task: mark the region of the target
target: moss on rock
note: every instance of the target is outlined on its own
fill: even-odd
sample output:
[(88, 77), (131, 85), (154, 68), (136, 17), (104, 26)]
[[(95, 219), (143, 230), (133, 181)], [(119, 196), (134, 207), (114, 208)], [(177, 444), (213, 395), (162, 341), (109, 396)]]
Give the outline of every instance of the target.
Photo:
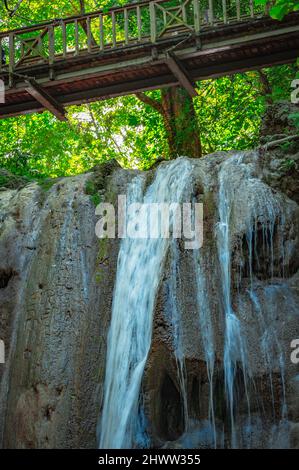
[(92, 174), (86, 183), (85, 188), (85, 193), (89, 195), (94, 205), (97, 206), (101, 201), (101, 196), (105, 191), (107, 187), (107, 178), (112, 175), (114, 171), (120, 168), (120, 166), (116, 160), (112, 160), (108, 162), (101, 165), (98, 165), (92, 168)]
[(0, 190), (11, 189), (20, 189), (27, 185), (30, 181), (28, 178), (12, 174), (8, 170), (4, 169), (0, 169)]

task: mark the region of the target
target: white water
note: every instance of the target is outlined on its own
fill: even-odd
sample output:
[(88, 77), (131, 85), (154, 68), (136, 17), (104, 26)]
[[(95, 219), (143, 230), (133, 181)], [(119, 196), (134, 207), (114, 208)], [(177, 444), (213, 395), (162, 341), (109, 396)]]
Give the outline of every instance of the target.
[[(282, 298), (285, 305), (285, 310), (295, 313), (296, 309), (293, 302), (292, 292), (284, 282), (271, 285), (257, 289), (252, 288), (249, 292), (258, 320), (261, 333), (261, 351), (266, 370), (268, 371), (272, 402), (273, 414), (273, 418), (275, 418), (275, 402), (273, 386), (273, 379), (272, 370), (280, 370), (281, 388), (281, 419), (284, 420), (287, 418), (286, 393), (285, 388), (285, 361), (283, 349), (279, 337), (275, 327), (276, 320), (279, 314), (279, 310), (282, 303)], [(262, 309), (263, 304), (267, 307)]]
[[(118, 261), (117, 274), (113, 302), (112, 317), (108, 337), (106, 371), (104, 390), (104, 401), (102, 417), (100, 425), (100, 448), (130, 448), (136, 446), (137, 435), (140, 431), (139, 400), (143, 374), (151, 343), (154, 304), (167, 249), (169, 245), (169, 240), (163, 238), (151, 239), (136, 239), (124, 238), (121, 243)], [(190, 179), (192, 167), (191, 163), (185, 159), (178, 159), (165, 166), (160, 166), (156, 173), (155, 179), (142, 198), (143, 179), (137, 176), (130, 185), (127, 196), (128, 202), (143, 202), (147, 203), (162, 202), (180, 202), (185, 188)], [(134, 222), (142, 224), (146, 222), (141, 218), (148, 217), (146, 213), (136, 214)]]
[(184, 419), (184, 428), (187, 429), (188, 423), (188, 408), (186, 372), (185, 360), (183, 348), (183, 340), (182, 321), (178, 295), (180, 288), (179, 261), (179, 252), (177, 242), (176, 240), (172, 240), (170, 248), (171, 252), (171, 258), (170, 273), (168, 297), (169, 301), (169, 311), (171, 312), (171, 316), (169, 320), (172, 328), (173, 343), (175, 359), (176, 360), (178, 377), (182, 406), (182, 411)]
[[(257, 292), (256, 287), (261, 284), (255, 277), (260, 268), (267, 270), (261, 273), (269, 280), (277, 271), (277, 262), (274, 258), (277, 246), (281, 246), (282, 272), (287, 264), (287, 257), (283, 244), (284, 221), (279, 196), (272, 193), (271, 189), (253, 175), (254, 165), (242, 163), (242, 155), (230, 157), (221, 164), (219, 174), (218, 212), (220, 221), (216, 231), (222, 290), (221, 294), (224, 316), (224, 343), (223, 358), (225, 393), (230, 421), (230, 447), (251, 446), (251, 434), (256, 416), (251, 419), (248, 381), (254, 388), (247, 351), (247, 320), (242, 313), (246, 305), (240, 292), (232, 300), (232, 253), (235, 249), (240, 263), (239, 286), (243, 276), (247, 277), (247, 292), (259, 327), (260, 335), (257, 339), (265, 371), (269, 374), (270, 389), (269, 396), (273, 406), (273, 420), (275, 402), (272, 371), (279, 369), (281, 377), (282, 392), (281, 401), (282, 406), (281, 421), (282, 428), (286, 420), (285, 378), (283, 350), (275, 330), (274, 321), (278, 313), (274, 307), (284, 287), (269, 283)], [(183, 342), (183, 324), (181, 316), (179, 251), (177, 241), (159, 238), (149, 240), (123, 239), (120, 249), (111, 323), (108, 339), (107, 361), (104, 394), (104, 405), (100, 429), (100, 448), (119, 448), (144, 447), (148, 444), (144, 432), (146, 426), (142, 405), (142, 379), (151, 343), (154, 305), (166, 255), (170, 249), (170, 276), (168, 282), (169, 321), (172, 326), (174, 356), (176, 360), (185, 427), (184, 439), (188, 440), (190, 433), (196, 438), (196, 427), (188, 413), (187, 381)], [(216, 432), (213, 382), (216, 348), (209, 294), (210, 290), (205, 265), (205, 251), (194, 250), (193, 258), (196, 280), (199, 327), (206, 363), (209, 386), (209, 415), (205, 423), (200, 423), (201, 435), (204, 428), (205, 440), (215, 447), (224, 445), (224, 433), (218, 423)], [(189, 197), (192, 166), (188, 160), (180, 159), (158, 168), (154, 181), (144, 194), (144, 177), (135, 177), (128, 190), (128, 202), (179, 202), (183, 196)], [(248, 431), (248, 438), (243, 439), (239, 432), (241, 428), (238, 420), (238, 403), (236, 394), (237, 376), (241, 370), (243, 377), (244, 390), (248, 408), (244, 429)], [(234, 243), (244, 236), (247, 243), (247, 251), (244, 257), (242, 242), (239, 247)], [(144, 223), (145, 212), (133, 218), (133, 224)], [(278, 426), (273, 422), (273, 431)], [(290, 295), (286, 292), (286, 299), (290, 299)]]
[[(231, 254), (233, 249), (231, 237), (231, 230), (235, 225), (245, 231), (248, 251), (248, 258), (243, 261), (248, 263), (250, 284), (249, 296), (256, 314), (260, 330), (260, 337), (259, 342), (266, 369), (269, 375), (273, 409), (274, 415), (274, 398), (272, 374), (272, 370), (276, 368), (280, 370), (282, 389), (282, 419), (286, 418), (284, 366), (284, 356), (274, 327), (275, 309), (275, 294), (280, 288), (269, 285), (264, 289), (264, 298), (262, 305), (254, 289), (255, 277), (253, 271), (254, 265), (258, 272), (263, 266), (265, 278), (273, 277), (276, 269), (274, 257), (274, 243), (278, 245), (282, 264), (279, 274), (283, 274), (288, 262), (284, 248), (283, 237), (285, 218), (282, 213), (279, 197), (272, 192), (270, 188), (253, 176), (250, 165), (242, 163), (242, 154), (239, 158), (235, 156), (230, 158), (223, 163), (219, 173), (219, 216), (220, 220), (217, 232), (218, 255), (220, 264), (225, 318), (224, 369), (226, 397), (230, 415), (231, 431), (231, 447), (238, 447), (240, 443), (237, 438), (235, 426), (235, 413), (237, 404), (234, 391), (237, 368), (242, 367), (244, 384), (248, 407), (248, 424), (250, 428), (250, 408), (248, 388), (248, 379), (251, 375), (247, 354), (246, 337), (246, 327), (242, 326), (240, 318), (242, 302), (238, 302), (238, 313), (233, 310), (231, 295)], [(261, 305), (265, 306), (269, 305), (270, 312), (265, 311)], [(258, 240), (258, 229), (261, 233), (261, 239)], [(290, 292), (286, 297), (291, 298)], [(240, 270), (240, 282), (242, 277)]]
[(235, 189), (232, 184), (228, 176), (232, 170), (232, 165), (236, 166), (240, 164), (240, 160), (235, 157), (234, 160), (229, 159), (223, 164), (219, 174), (219, 216), (220, 220), (217, 232), (217, 237), (218, 253), (221, 271), (221, 276), (223, 296), (223, 303), (225, 319), (224, 361), (224, 376), (226, 397), (230, 415), (231, 435), (231, 448), (239, 447), (235, 427), (235, 398), (234, 387), (238, 364), (242, 364), (244, 383), (247, 396), (247, 381), (246, 376), (249, 370), (246, 354), (246, 347), (241, 328), (241, 324), (232, 307), (231, 298), (231, 251), (230, 228), (230, 221)]
[(201, 251), (194, 250), (193, 255), (194, 267), (196, 276), (197, 296), (197, 303), (199, 315), (199, 327), (201, 334), (206, 363), (209, 386), (209, 426), (212, 431), (213, 439), (213, 444), (216, 449), (217, 446), (217, 441), (215, 419), (214, 403), (213, 382), (215, 359), (215, 341), (211, 313), (209, 304), (209, 300), (207, 297), (207, 282), (202, 265)]

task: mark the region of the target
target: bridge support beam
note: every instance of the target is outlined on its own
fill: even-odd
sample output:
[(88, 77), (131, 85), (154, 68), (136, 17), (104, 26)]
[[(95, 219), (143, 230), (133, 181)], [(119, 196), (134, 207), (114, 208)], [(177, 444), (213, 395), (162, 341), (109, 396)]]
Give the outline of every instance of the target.
[(31, 80), (26, 80), (26, 91), (33, 97), (49, 111), (54, 115), (61, 121), (67, 121), (67, 118), (63, 106), (59, 103), (50, 95), (34, 80), (30, 79)]
[(197, 92), (195, 88), (195, 83), (189, 75), (187, 71), (184, 66), (177, 57), (172, 51), (167, 51), (167, 59), (166, 63), (173, 74), (177, 79), (182, 87), (185, 88), (188, 93), (192, 98), (198, 96)]

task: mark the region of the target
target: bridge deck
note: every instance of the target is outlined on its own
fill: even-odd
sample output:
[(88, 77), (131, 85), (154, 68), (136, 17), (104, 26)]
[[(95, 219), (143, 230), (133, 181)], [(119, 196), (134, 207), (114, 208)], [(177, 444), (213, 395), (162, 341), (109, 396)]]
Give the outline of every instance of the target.
[(252, 0), (231, 0), (229, 9), (226, 0), (186, 0), (174, 6), (174, 2), (159, 0), (128, 5), (123, 7), (40, 24), (33, 27), (0, 33), (0, 55), (3, 59), (0, 65), (0, 76), (6, 83), (5, 103), (0, 105), (0, 118), (50, 109), (59, 119), (65, 119), (63, 106), (83, 103), (160, 87), (181, 84), (193, 95), (194, 81), (267, 66), (291, 62), (299, 56), (299, 14), (291, 14), (282, 22), (272, 20), (261, 11), (255, 11)]

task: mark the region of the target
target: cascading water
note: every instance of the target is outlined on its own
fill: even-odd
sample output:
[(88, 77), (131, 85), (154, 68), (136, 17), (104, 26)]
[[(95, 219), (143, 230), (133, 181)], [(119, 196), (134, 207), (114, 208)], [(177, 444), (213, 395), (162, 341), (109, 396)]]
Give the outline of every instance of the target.
[[(234, 390), (237, 369), (241, 364), (248, 409), (248, 420), (247, 424), (250, 428), (250, 407), (248, 387), (248, 380), (251, 376), (247, 348), (246, 327), (241, 323), (242, 305), (238, 293), (236, 298), (237, 312), (232, 308), (231, 285), (232, 244), (231, 231), (235, 231), (234, 236), (239, 231), (244, 232), (248, 253), (241, 255), (239, 283), (241, 283), (243, 275), (249, 278), (249, 296), (254, 312), (256, 312), (260, 331), (259, 345), (269, 377), (272, 399), (273, 411), (274, 409), (274, 398), (272, 374), (272, 370), (276, 368), (280, 369), (282, 392), (282, 420), (286, 415), (284, 367), (284, 354), (274, 327), (274, 317), (266, 311), (264, 305), (269, 305), (271, 312), (275, 311), (275, 302), (273, 293), (282, 288), (274, 285), (268, 285), (264, 289), (264, 294), (267, 298), (261, 304), (255, 289), (256, 283), (256, 276), (263, 278), (273, 279), (274, 275), (282, 276), (288, 264), (288, 257), (284, 247), (284, 239), (285, 217), (282, 212), (280, 198), (271, 191), (271, 189), (254, 176), (254, 162), (257, 156), (252, 154), (251, 165), (243, 162), (244, 153), (240, 157), (234, 156), (228, 159), (222, 164), (219, 174), (219, 222), (217, 234), (218, 254), (220, 263), (225, 317), (224, 370), (226, 396), (230, 414), (231, 430), (231, 446), (236, 447), (240, 445), (237, 439), (235, 427), (235, 413), (236, 403)], [(274, 254), (275, 249), (279, 252), (278, 262)], [(244, 247), (239, 246), (239, 256)], [(287, 298), (293, 297), (289, 291)]]
[(169, 309), (171, 317), (169, 319), (172, 329), (173, 342), (175, 359), (176, 359), (179, 384), (180, 388), (180, 392), (182, 399), (182, 409), (184, 420), (184, 426), (186, 431), (188, 424), (188, 399), (187, 394), (186, 371), (185, 360), (182, 341), (182, 325), (181, 314), (177, 292), (179, 286), (180, 288), (179, 263), (179, 252), (176, 240), (172, 240), (170, 248), (171, 262), (170, 270), (169, 291), (168, 300), (169, 298)]
[(201, 333), (206, 363), (209, 386), (209, 422), (210, 420), (213, 435), (214, 447), (217, 447), (217, 439), (215, 421), (214, 399), (213, 390), (213, 382), (215, 359), (215, 343), (211, 313), (209, 306), (209, 300), (206, 295), (207, 289), (207, 283), (202, 265), (202, 256), (200, 250), (194, 250), (193, 255), (194, 267), (196, 276), (197, 298), (197, 303), (199, 315), (199, 326)]
[[(129, 448), (134, 447), (137, 433), (140, 427), (139, 412), (139, 398), (143, 374), (151, 343), (154, 303), (169, 242), (166, 238), (157, 237), (156, 239), (126, 238), (122, 240), (118, 260), (118, 267), (113, 302), (112, 316), (108, 339), (103, 411), (100, 426), (100, 448)], [(192, 167), (191, 163), (185, 159), (178, 159), (165, 166), (160, 166), (157, 171), (155, 179), (142, 198), (142, 188), (144, 183), (141, 177), (136, 177), (131, 184), (128, 191), (128, 204), (133, 202), (154, 203), (163, 203), (180, 202), (186, 185), (190, 179)], [(146, 226), (148, 219), (148, 212), (143, 210), (140, 214), (133, 214), (134, 220), (129, 222)], [(160, 223), (157, 219), (153, 223)]]
[[(267, 435), (264, 446), (275, 446), (275, 433), (285, 436), (286, 412), (285, 364), (283, 345), (274, 325), (278, 313), (274, 307), (278, 298), (287, 287), (283, 282), (274, 282), (275, 275), (283, 279), (290, 255), (284, 245), (285, 228), (291, 225), (292, 206), (288, 212), (285, 201), (256, 176), (257, 155), (252, 153), (249, 158), (243, 153), (225, 158), (219, 165), (217, 206), (219, 221), (216, 228), (217, 251), (220, 270), (221, 293), (219, 297), (212, 297), (219, 280), (211, 285), (210, 257), (214, 245), (194, 251), (189, 259), (193, 264), (196, 298), (194, 304), (197, 314), (198, 344), (201, 342), (206, 364), (209, 393), (203, 398), (208, 407), (198, 413), (189, 401), (194, 391), (186, 369), (185, 354), (190, 354), (183, 315), (184, 287), (180, 277), (181, 255), (177, 240), (160, 238), (160, 227), (155, 227), (157, 239), (127, 238), (121, 241), (108, 342), (103, 411), (100, 426), (100, 448), (119, 448), (145, 447), (151, 444), (145, 435), (146, 421), (142, 405), (141, 384), (152, 340), (153, 315), (158, 288), (161, 282), (165, 260), (169, 258), (168, 275), (163, 281), (167, 290), (167, 303), (165, 312), (172, 337), (172, 352), (177, 368), (177, 397), (173, 407), (183, 406), (184, 430), (180, 442), (188, 446), (197, 446), (196, 441), (207, 447), (250, 447), (256, 445), (253, 434), (260, 432), (264, 407), (259, 398), (255, 380), (269, 377), (269, 396), (272, 401), (273, 417), (267, 416)], [(144, 176), (135, 177), (128, 189), (128, 204), (134, 203), (181, 202), (183, 197), (190, 201), (192, 187), (190, 183), (192, 170), (197, 166), (186, 159), (179, 159), (158, 167), (153, 183), (144, 191), (146, 181)], [(222, 407), (220, 392), (219, 358), (222, 351), (220, 337), (223, 342), (224, 391), (230, 423), (230, 436), (221, 420), (219, 412)], [(143, 226), (148, 218), (146, 210), (137, 213), (127, 212), (127, 222), (132, 226)], [(215, 313), (221, 304), (224, 315), (224, 338), (220, 335)], [(277, 423), (277, 388), (280, 387), (281, 423)], [(207, 393), (199, 381), (198, 393)], [(254, 362), (257, 349), (260, 353), (257, 366)], [(284, 297), (291, 300), (292, 294), (287, 290)], [(251, 348), (253, 336), (256, 349)], [(280, 385), (277, 377), (280, 373)]]
[[(234, 387), (235, 378), (237, 371), (238, 363), (242, 364), (243, 374), (246, 392), (247, 394), (246, 377), (248, 370), (248, 364), (246, 356), (246, 348), (239, 318), (236, 315), (232, 307), (231, 298), (231, 255), (230, 232), (230, 220), (234, 193), (231, 186), (227, 170), (232, 162), (229, 158), (223, 165), (219, 174), (219, 215), (220, 221), (218, 227), (217, 235), (218, 253), (221, 271), (221, 275), (225, 321), (224, 363), (224, 375), (226, 396), (230, 414), (231, 434), (231, 445), (234, 449), (238, 446), (235, 427), (234, 406), (235, 406)], [(239, 165), (239, 160), (235, 158), (233, 163)]]
[[(244, 221), (246, 226), (246, 237), (248, 256), (248, 273), (250, 282), (248, 292), (252, 304), (253, 310), (257, 315), (260, 334), (260, 348), (266, 369), (268, 372), (272, 399), (273, 419), (275, 415), (275, 404), (272, 371), (276, 369), (280, 370), (282, 394), (281, 399), (281, 413), (282, 421), (286, 418), (287, 412), (285, 394), (285, 363), (284, 354), (275, 327), (276, 304), (275, 297), (277, 293), (287, 289), (286, 299), (292, 300), (292, 293), (288, 290), (286, 285), (280, 283), (276, 284), (274, 280), (275, 275), (283, 278), (288, 265), (288, 254), (285, 249), (284, 242), (284, 234), (286, 222), (286, 216), (283, 212), (280, 198), (272, 193), (270, 189), (251, 175), (244, 171), (248, 188), (247, 207), (249, 209), (248, 214)], [(264, 287), (256, 277), (271, 279), (271, 284)], [(260, 302), (258, 291), (263, 291), (264, 301)], [(274, 252), (275, 248), (279, 254), (279, 263), (275, 257)]]
[[(93, 447), (94, 441), (93, 426), (99, 403), (103, 402), (99, 432), (99, 445), (103, 448), (147, 447), (200, 449), (218, 447), (277, 448), (298, 447), (299, 438), (298, 371), (298, 351), (295, 345), (299, 337), (299, 295), (298, 284), (299, 210), (293, 166), (285, 165), (285, 152), (276, 147), (274, 151), (248, 152), (237, 155), (221, 153), (194, 160), (181, 159), (164, 163), (154, 170), (141, 174), (132, 181), (128, 191), (128, 202), (163, 202), (199, 200), (204, 202), (204, 245), (199, 251), (184, 252), (183, 242), (170, 239), (125, 239), (121, 241), (116, 279), (112, 279), (117, 243), (109, 241), (104, 266), (97, 266), (97, 241), (91, 232), (93, 206), (85, 192), (85, 183), (94, 177), (107, 201), (117, 190), (122, 193), (133, 173), (109, 165), (93, 174), (59, 180), (46, 195), (37, 184), (32, 183), (24, 188), (0, 191), (0, 274), (1, 334), (8, 348), (7, 363), (0, 371), (1, 385), (0, 427), (1, 445), (8, 448), (47, 447)], [(146, 221), (146, 214), (127, 211), (127, 220), (132, 230)], [(105, 366), (102, 339), (112, 312)], [(114, 287), (113, 312), (105, 304)], [(287, 168), (286, 179), (280, 177), (280, 165)], [(105, 384), (96, 379), (105, 369)], [(51, 407), (50, 421), (43, 411)], [(99, 268), (101, 276), (95, 280), (93, 275)]]
[[(280, 370), (281, 386), (281, 419), (284, 420), (287, 418), (287, 414), (285, 382), (285, 359), (283, 350), (275, 327), (275, 323), (278, 313), (281, 304), (285, 304), (285, 308), (296, 313), (296, 308), (293, 299), (292, 292), (284, 282), (281, 282), (264, 287), (255, 284), (248, 292), (250, 298), (257, 316), (261, 333), (261, 350), (266, 370), (268, 370), (272, 401), (273, 419), (275, 416), (275, 400), (274, 396), (272, 370)], [(262, 310), (262, 304), (267, 306)]]

